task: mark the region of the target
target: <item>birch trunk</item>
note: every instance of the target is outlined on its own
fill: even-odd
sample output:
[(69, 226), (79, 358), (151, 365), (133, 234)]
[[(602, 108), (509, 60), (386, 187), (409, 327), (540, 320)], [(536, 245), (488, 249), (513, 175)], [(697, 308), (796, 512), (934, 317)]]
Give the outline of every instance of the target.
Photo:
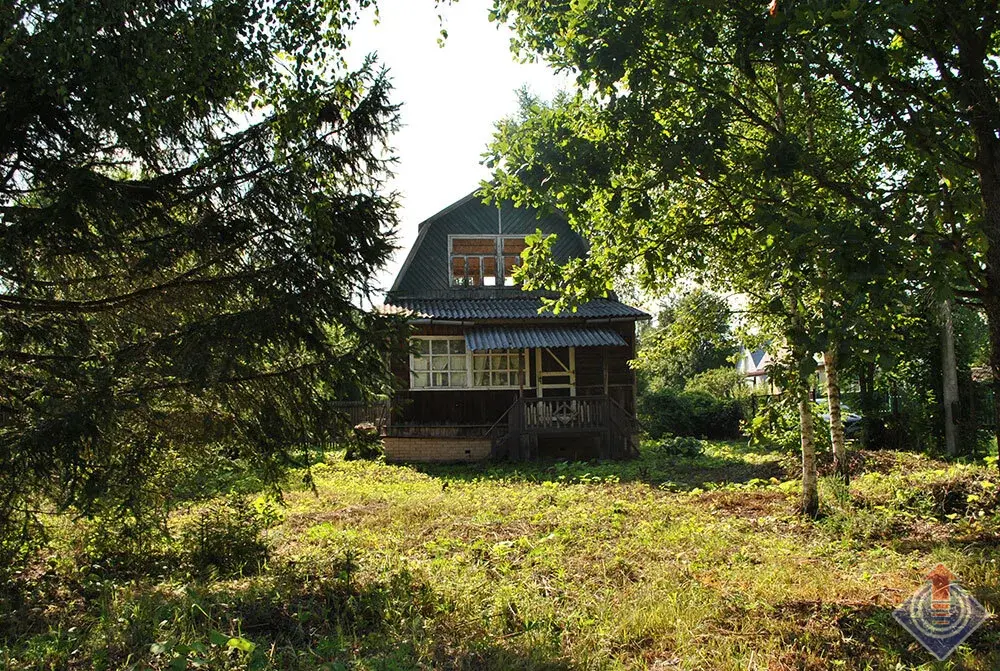
[(844, 430), (842, 419), (838, 364), (838, 360), (835, 343), (823, 354), (826, 379), (826, 387), (830, 421), (830, 433), (834, 462), (834, 473), (846, 483), (849, 483), (849, 467), (847, 457)]
[(819, 505), (813, 416), (808, 392), (803, 386), (798, 393), (799, 397), (799, 411), (803, 473), (802, 478), (802, 511), (804, 515), (814, 518), (818, 515)]

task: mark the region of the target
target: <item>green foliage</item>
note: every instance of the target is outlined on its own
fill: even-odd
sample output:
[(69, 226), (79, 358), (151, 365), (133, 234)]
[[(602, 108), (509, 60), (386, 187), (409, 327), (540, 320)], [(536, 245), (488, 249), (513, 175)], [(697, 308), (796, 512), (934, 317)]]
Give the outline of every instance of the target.
[[(790, 452), (799, 450), (801, 443), (800, 421), (798, 405), (787, 395), (774, 402), (765, 403), (751, 419), (744, 425), (744, 429), (752, 445), (767, 446)], [(814, 438), (818, 452), (828, 452), (831, 448), (829, 425), (823, 415), (823, 407), (810, 401), (809, 406), (812, 413), (814, 430)]]
[(743, 375), (730, 365), (725, 367), (707, 370), (697, 374), (686, 381), (684, 389), (687, 392), (703, 392), (720, 399), (744, 399), (749, 396), (750, 390)]
[(665, 455), (670, 456), (694, 457), (701, 455), (704, 451), (704, 442), (693, 437), (676, 436), (663, 438), (655, 445), (655, 450)]
[(246, 497), (232, 495), (226, 498), (209, 504), (184, 526), (181, 533), (181, 548), (188, 563), (198, 572), (213, 571), (223, 576), (251, 574), (261, 570), (269, 558), (270, 547), (265, 533), (283, 518), (280, 510), (272, 500), (262, 497), (252, 502)]
[(125, 513), (119, 513), (93, 519), (80, 526), (86, 530), (81, 552), (77, 557), (78, 562), (89, 567), (96, 576), (115, 575), (127, 576), (161, 572), (177, 564), (177, 552), (170, 542), (165, 518), (155, 519), (145, 516), (141, 518)]
[[(868, 350), (866, 357), (857, 357), (847, 371), (849, 376), (869, 376), (864, 393), (846, 395), (845, 400), (863, 415), (862, 442), (869, 449), (897, 449), (931, 451), (942, 449), (943, 429), (941, 334), (938, 303), (933, 296), (917, 294), (891, 327), (884, 331), (881, 344)], [(986, 436), (972, 426), (971, 401), (976, 403), (980, 417), (991, 410), (987, 405), (990, 399), (984, 394), (975, 394), (970, 368), (980, 365), (988, 345), (983, 317), (976, 310), (957, 305), (953, 311), (955, 323), (955, 351), (960, 385), (959, 432), (959, 453), (972, 454), (981, 451)]]
[(703, 289), (694, 289), (666, 305), (658, 316), (657, 325), (640, 332), (640, 344), (636, 365), (645, 385), (655, 389), (664, 386), (683, 389), (685, 381), (698, 374), (726, 365), (738, 349), (730, 330), (730, 311), (725, 299)]
[(739, 438), (742, 409), (736, 400), (718, 398), (703, 392), (679, 392), (669, 388), (648, 392), (639, 397), (638, 416), (649, 437), (657, 439), (667, 436), (686, 436), (717, 439)]
[[(566, 280), (581, 284), (609, 269), (635, 263), (649, 275), (707, 274), (748, 294), (781, 334), (807, 351), (824, 351), (831, 345), (871, 362), (884, 347), (880, 339), (917, 293), (930, 289), (938, 298), (955, 295), (986, 311), (994, 360), (1000, 352), (1000, 165), (982, 157), (1000, 155), (1000, 111), (995, 94), (1000, 43), (994, 37), (1000, 14), (995, 5), (902, 0), (873, 3), (831, 1), (773, 3), (770, 13), (753, 4), (705, 2), (608, 2), (596, 13), (588, 2), (552, 5), (541, 0), (496, 0), (493, 17), (512, 25), (516, 49), (577, 75), (578, 92), (501, 124), (492, 151), (498, 192), (563, 207), (599, 242), (589, 274), (579, 267), (565, 272)], [(804, 322), (788, 325), (781, 316), (792, 301), (801, 303)], [(717, 247), (728, 246), (732, 254), (717, 254)]]
[(348, 440), (345, 455), (345, 460), (355, 460), (359, 459), (370, 460), (376, 460), (384, 456), (384, 448), (378, 428), (374, 424), (364, 423), (354, 427)]
[(371, 295), (373, 276), (391, 255), (396, 202), (381, 191), (392, 160), (387, 143), (398, 122), (387, 76), (371, 61), (349, 73), (339, 57), (360, 8), (369, 4), (306, 0), (285, 8), (269, 0), (57, 3), (16, 0), (0, 9), (3, 139), (0, 143), (0, 462), (0, 537), (15, 536), (38, 510), (59, 509), (106, 517), (117, 509), (154, 516), (174, 499), (175, 473), (222, 459), (242, 459), (266, 481), (275, 483), (301, 446), (329, 442), (337, 398), (362, 397), (389, 385), (382, 354), (403, 341), (397, 322), (359, 309), (358, 296)]

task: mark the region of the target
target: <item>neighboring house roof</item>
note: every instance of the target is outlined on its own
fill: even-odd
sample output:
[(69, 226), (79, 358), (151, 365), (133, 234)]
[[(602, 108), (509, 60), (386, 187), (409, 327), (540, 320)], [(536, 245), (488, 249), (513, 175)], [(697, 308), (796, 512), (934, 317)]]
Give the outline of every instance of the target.
[(755, 368), (759, 368), (766, 354), (765, 349), (759, 348), (754, 351), (750, 355)]
[(995, 379), (992, 369), (988, 366), (977, 366), (971, 368), (971, 376), (973, 381), (978, 382), (993, 382)]
[(570, 228), (565, 218), (557, 214), (540, 217), (535, 209), (513, 207), (512, 203), (504, 203), (499, 207), (485, 203), (473, 192), (420, 224), (416, 241), (410, 250), (389, 292), (389, 297), (403, 296), (414, 297), (443, 297), (457, 293), (464, 296), (507, 294), (524, 295), (518, 287), (452, 287), (450, 281), (449, 254), (449, 235), (529, 235), (540, 229), (544, 233), (557, 235), (553, 250), (556, 262), (562, 263), (570, 258), (584, 255), (587, 250), (586, 242)]
[(529, 319), (554, 320), (559, 319), (576, 319), (593, 320), (622, 318), (627, 319), (649, 319), (649, 314), (611, 299), (595, 299), (579, 306), (575, 312), (566, 310), (556, 314), (550, 311), (538, 312), (542, 305), (540, 297), (523, 295), (515, 297), (491, 298), (460, 298), (438, 299), (408, 298), (388, 298), (381, 312), (404, 315), (412, 319), (462, 320)]
[(473, 351), (550, 347), (575, 347), (628, 346), (623, 337), (612, 328), (586, 325), (540, 326), (493, 326), (470, 329), (464, 333), (468, 348)]

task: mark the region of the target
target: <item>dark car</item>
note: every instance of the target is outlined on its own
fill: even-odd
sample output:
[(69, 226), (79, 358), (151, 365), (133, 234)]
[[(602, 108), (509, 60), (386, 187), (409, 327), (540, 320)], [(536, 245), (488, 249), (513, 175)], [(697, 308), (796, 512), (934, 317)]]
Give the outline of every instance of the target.
[[(849, 438), (854, 436), (860, 431), (862, 424), (862, 417), (859, 413), (854, 412), (846, 405), (841, 402), (841, 419), (844, 429), (845, 437)], [(823, 411), (822, 417), (829, 423), (830, 417), (827, 399), (816, 399), (816, 404), (821, 407)]]

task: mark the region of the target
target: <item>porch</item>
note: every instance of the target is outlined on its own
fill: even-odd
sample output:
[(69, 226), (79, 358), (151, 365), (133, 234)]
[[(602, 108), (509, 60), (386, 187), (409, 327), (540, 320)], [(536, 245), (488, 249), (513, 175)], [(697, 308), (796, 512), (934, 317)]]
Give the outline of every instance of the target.
[[(583, 449), (592, 445), (592, 456), (604, 459), (623, 459), (638, 455), (636, 435), (640, 432), (638, 422), (622, 405), (609, 395), (548, 398), (518, 397), (493, 424), (408, 424), (395, 424), (384, 427), (388, 459), (407, 460), (417, 454), (438, 461), (460, 461), (486, 458), (520, 460), (536, 459), (545, 455), (547, 447), (552, 457), (584, 458)], [(558, 448), (559, 443), (572, 444), (572, 449)]]

